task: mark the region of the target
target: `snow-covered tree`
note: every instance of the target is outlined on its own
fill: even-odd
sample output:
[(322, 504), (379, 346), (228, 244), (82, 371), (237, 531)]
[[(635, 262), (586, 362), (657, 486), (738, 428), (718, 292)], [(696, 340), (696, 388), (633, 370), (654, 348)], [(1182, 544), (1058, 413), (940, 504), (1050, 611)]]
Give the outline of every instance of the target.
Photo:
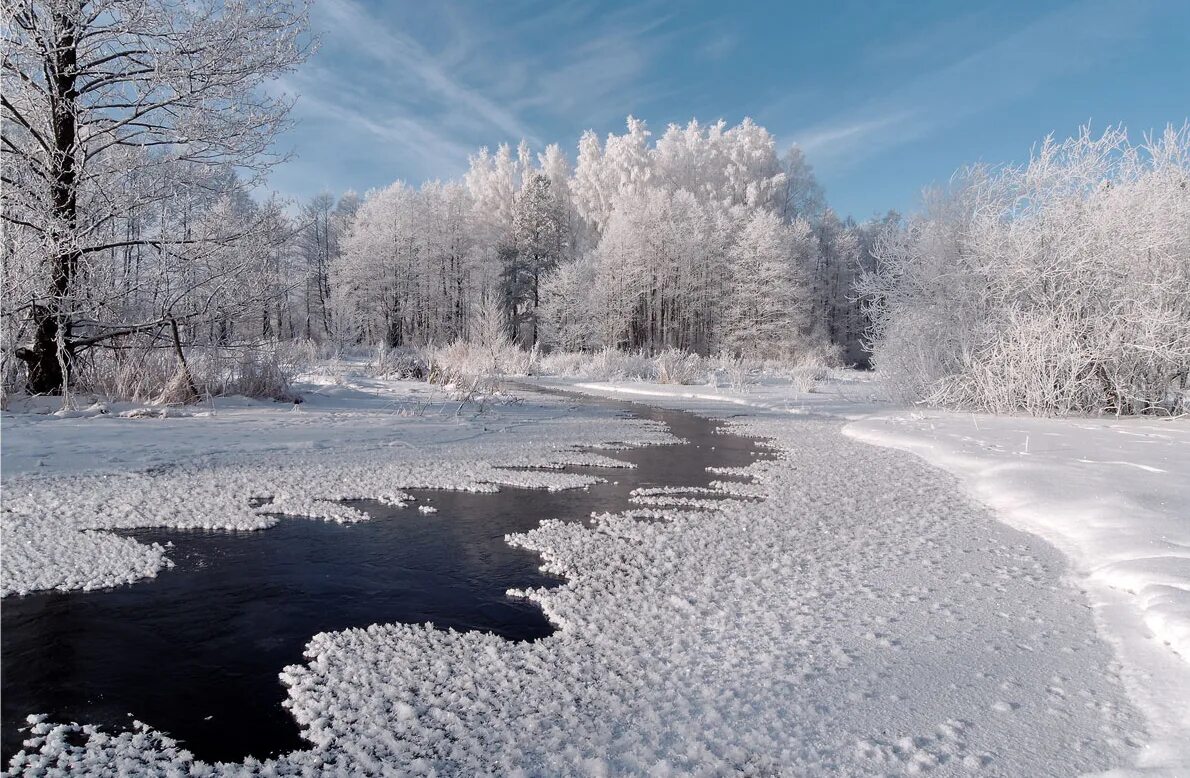
[(730, 277), (731, 285), (723, 323), (723, 347), (734, 354), (757, 357), (779, 357), (795, 351), (802, 344), (811, 307), (810, 290), (807, 278), (806, 255), (813, 252), (813, 239), (809, 223), (802, 218), (788, 225), (773, 211), (754, 210), (740, 229), (731, 251)]
[[(110, 274), (112, 262), (126, 263), (125, 248), (179, 260), (190, 248), (230, 244), (245, 237), (244, 231), (194, 228), (201, 210), (243, 185), (253, 185), (276, 158), (268, 150), (289, 109), (288, 101), (271, 96), (261, 87), (304, 60), (306, 9), (302, 3), (243, 0), (196, 0), (182, 4), (163, 0), (31, 0), (6, 5), (3, 37), (3, 216), (9, 231), (20, 235), (6, 244), (6, 270), (20, 275), (16, 296), (5, 301), (5, 325), (26, 332), (29, 340), (15, 352), (26, 365), (29, 390), (59, 393), (80, 351), (94, 349), (126, 335), (160, 330), (166, 322), (206, 316), (206, 308), (168, 307), (178, 296), (157, 296), (154, 306), (115, 320), (99, 316), (87, 281)], [(207, 285), (227, 281), (195, 277), (185, 283)], [(239, 223), (250, 232), (258, 225)]]
[(870, 301), (876, 364), (906, 397), (1001, 412), (1060, 413), (1107, 411), (1126, 414), (1169, 408), (1183, 402), (1190, 365), (1190, 126), (1167, 130), (1142, 145), (1133, 145), (1121, 127), (1094, 138), (1087, 130), (1063, 142), (1048, 137), (1025, 166), (992, 169), (982, 165), (963, 172), (950, 191), (930, 196), (925, 213), (911, 221), (907, 230), (888, 232), (875, 249), (876, 268), (859, 285)]
[(468, 189), (460, 184), (425, 183), (418, 191), (400, 182), (384, 189), (370, 193), (358, 209), (343, 242), (342, 253), (332, 265), (331, 278), (337, 336), (345, 342), (386, 343), (391, 346), (411, 344), (446, 343), (466, 337), (471, 309), (483, 295), (485, 278), (482, 263), (483, 252), (476, 238), (484, 233), (476, 227), (475, 207)]
[(529, 344), (538, 343), (541, 293), (541, 280), (555, 268), (563, 257), (568, 237), (566, 233), (562, 208), (547, 176), (538, 172), (531, 172), (526, 175), (522, 189), (516, 200), (513, 217), (513, 246), (515, 250), (508, 265), (503, 269), (507, 309), (519, 342)]
[(567, 351), (578, 351), (592, 349), (601, 343), (591, 295), (597, 288), (596, 282), (598, 267), (591, 255), (583, 255), (572, 261), (561, 264), (543, 282), (541, 313), (542, 340)]
[[(677, 348), (705, 354), (728, 348), (753, 354), (792, 353), (811, 346), (806, 306), (824, 316), (851, 302), (842, 286), (855, 273), (855, 236), (836, 218), (821, 229), (820, 190), (799, 151), (781, 162), (773, 136), (753, 122), (673, 125), (654, 143), (645, 122), (629, 117), (625, 132), (600, 141), (591, 131), (582, 135), (573, 172), (559, 146), (550, 146), (534, 157), (526, 143), (474, 154), (464, 180), (472, 219), (440, 220), (427, 187), (418, 192), (406, 187), (371, 195), (354, 224), (335, 297), (363, 312), (347, 318), (358, 323), (352, 337), (373, 339), (389, 319), (402, 322), (389, 342), (415, 342), (446, 337), (460, 328), (441, 324), (449, 315), (443, 291), (435, 236), (445, 229), (467, 230), (471, 273), (453, 298), (465, 312), (494, 299), (507, 319), (507, 331), (518, 343), (577, 348), (621, 347), (654, 351)], [(764, 329), (763, 335), (746, 345), (742, 327), (749, 323)], [(408, 225), (399, 213), (407, 207), (417, 214)], [(367, 277), (374, 277), (374, 291), (360, 288)], [(736, 271), (739, 262), (748, 263), (749, 273)], [(839, 328), (822, 325), (820, 337)], [(821, 267), (824, 256), (837, 264)]]
[(306, 339), (321, 339), (332, 334), (330, 306), (330, 264), (339, 255), (341, 239), (341, 220), (335, 218), (335, 197), (325, 192), (315, 196), (302, 206), (299, 218), (301, 227), (297, 240), (304, 266), (305, 282), (302, 290), (304, 314), (302, 329)]
[(801, 217), (813, 222), (821, 216), (825, 208), (825, 196), (823, 190), (806, 158), (802, 149), (796, 145), (790, 147), (780, 162), (785, 179), (781, 182), (780, 203), (780, 211), (783, 218), (790, 220)]

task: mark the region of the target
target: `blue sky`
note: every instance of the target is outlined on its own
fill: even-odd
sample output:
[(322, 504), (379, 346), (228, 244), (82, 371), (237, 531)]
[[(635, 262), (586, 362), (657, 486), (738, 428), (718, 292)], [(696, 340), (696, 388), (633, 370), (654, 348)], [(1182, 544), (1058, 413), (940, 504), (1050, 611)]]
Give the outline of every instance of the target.
[(803, 146), (836, 210), (863, 218), (890, 208), (912, 211), (923, 186), (944, 180), (965, 163), (1021, 161), (1045, 134), (1072, 135), (1082, 123), (1124, 123), (1135, 134), (1190, 118), (1190, 2), (1183, 0), (1093, 2), (893, 2), (838, 0), (831, 2), (495, 2), (315, 0), (311, 23), (322, 46), (300, 71), (285, 78), (280, 87), (299, 96), (292, 127), (279, 142), (296, 156), (273, 172), (272, 186), (285, 196), (302, 198), (315, 194), (458, 176), (475, 148), (527, 138), (535, 147), (558, 141), (571, 157), (582, 130), (621, 131), (628, 113), (645, 119), (656, 134), (672, 122), (754, 119), (772, 131), (783, 149), (795, 141)]

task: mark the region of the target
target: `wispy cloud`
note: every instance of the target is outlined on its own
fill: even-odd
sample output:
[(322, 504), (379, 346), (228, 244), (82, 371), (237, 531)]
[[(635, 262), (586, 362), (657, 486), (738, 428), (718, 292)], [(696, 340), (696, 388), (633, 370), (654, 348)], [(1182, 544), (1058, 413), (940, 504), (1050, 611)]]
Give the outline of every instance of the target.
[(661, 95), (662, 85), (648, 78), (660, 54), (690, 30), (677, 28), (674, 9), (661, 0), (649, 0), (610, 11), (592, 0), (537, 1), (515, 0), (489, 5), (458, 4), (449, 0), (370, 3), (366, 0), (320, 0), (313, 6), (312, 25), (322, 40), (321, 50), (302, 69), (283, 80), (277, 87), (299, 98), (294, 114), (299, 126), (284, 142), (298, 154), (274, 176), (274, 185), (300, 191), (302, 178), (365, 189), (399, 178), (411, 180), (458, 175), (466, 166), (468, 156), (480, 146), (525, 140), (538, 147), (550, 141), (572, 142), (587, 126), (605, 126)]
[[(348, 99), (328, 100), (321, 92), (307, 88), (303, 92), (302, 104), (306, 116), (322, 118), (339, 126), (345, 135), (354, 136), (358, 142), (364, 142), (363, 137), (368, 135), (390, 146), (405, 150), (420, 163), (413, 172), (431, 175), (436, 171), (449, 171), (458, 169), (473, 149), (446, 136), (432, 123), (410, 115), (375, 113), (366, 113)], [(322, 83), (338, 83), (329, 78)], [(339, 92), (340, 96), (349, 93), (344, 90)]]
[(531, 136), (529, 128), (518, 116), (495, 102), (480, 90), (463, 83), (451, 75), (430, 52), (410, 36), (392, 29), (376, 18), (365, 13), (356, 0), (320, 0), (317, 7), (337, 37), (343, 38), (367, 52), (376, 63), (384, 68), (381, 72), (385, 78), (417, 86), (417, 96), (434, 99), (445, 109), (465, 112), (505, 134), (516, 136)]
[(795, 141), (807, 154), (838, 154), (858, 146), (869, 144), (877, 134), (886, 133), (891, 129), (905, 124), (914, 117), (913, 111), (900, 111), (889, 115), (861, 121), (850, 121), (832, 125), (819, 125), (813, 129), (797, 136)]
[(714, 61), (724, 60), (734, 52), (740, 41), (738, 35), (732, 32), (719, 32), (704, 42), (698, 49), (699, 53), (706, 59)]
[(561, 115), (566, 115), (579, 122), (604, 120), (608, 112), (622, 113), (624, 105), (641, 98), (648, 88), (639, 81), (648, 64), (650, 47), (642, 42), (649, 33), (648, 28), (620, 28), (579, 44), (567, 59), (555, 67), (542, 70), (519, 105), (530, 106)]
[[(437, 148), (466, 148), (527, 139), (534, 145), (542, 145), (541, 123), (561, 117), (578, 124), (606, 122), (610, 116), (622, 117), (632, 105), (656, 94), (657, 88), (644, 77), (655, 54), (669, 42), (674, 33), (666, 29), (673, 16), (668, 6), (657, 2), (637, 4), (609, 14), (582, 0), (523, 10), (518, 21), (497, 25), (444, 1), (426, 11), (446, 32), (438, 50), (401, 27), (391, 14), (364, 7), (359, 0), (321, 0), (315, 7), (314, 25), (322, 30), (324, 53), (292, 81), (310, 102), (340, 110), (370, 132), (365, 122), (418, 127), (409, 139), (391, 138), (396, 142), (425, 149), (431, 127), (442, 136)], [(549, 47), (533, 48), (534, 25), (547, 24), (556, 31), (556, 40)]]
[[(987, 113), (1036, 91), (1049, 83), (1092, 66), (1119, 43), (1133, 36), (1143, 23), (1149, 9), (1145, 3), (1130, 6), (1129, 14), (1121, 14), (1118, 5), (1108, 2), (1080, 3), (1077, 9), (1067, 8), (1042, 16), (1012, 34), (941, 67), (908, 80), (903, 86), (871, 99), (842, 114), (794, 133), (790, 139), (807, 149), (816, 165), (842, 170), (895, 146), (922, 139), (972, 116)], [(933, 37), (953, 34), (956, 29), (966, 29), (970, 19), (951, 23), (896, 50), (877, 52), (876, 60), (912, 57)]]

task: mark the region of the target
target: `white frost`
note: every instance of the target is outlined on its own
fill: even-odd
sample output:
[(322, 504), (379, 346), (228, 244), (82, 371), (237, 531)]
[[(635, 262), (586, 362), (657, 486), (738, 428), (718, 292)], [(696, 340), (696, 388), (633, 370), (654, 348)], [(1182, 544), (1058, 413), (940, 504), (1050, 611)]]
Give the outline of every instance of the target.
[[(572, 463), (624, 466), (618, 460), (573, 449), (613, 440), (641, 445), (667, 440), (656, 424), (615, 418), (610, 412), (571, 414), (557, 401), (515, 404), (480, 415), (413, 418), (391, 413), (392, 404), (422, 387), (405, 382), (360, 378), (357, 385), (307, 387), (307, 400), (298, 414), (271, 404), (240, 401), (214, 417), (155, 419), (5, 415), (4, 502), (0, 518), (5, 554), (0, 576), (0, 594), (9, 595), (48, 589), (95, 589), (153, 576), (169, 563), (161, 546), (143, 544), (102, 530), (153, 527), (259, 530), (277, 523), (276, 513), (345, 522), (366, 521), (367, 515), (341, 501), (368, 498), (399, 506), (409, 499), (405, 487), (494, 491), (501, 485), (557, 490), (590, 485), (595, 477), (551, 471)], [(534, 465), (534, 470), (508, 469), (507, 465)]]

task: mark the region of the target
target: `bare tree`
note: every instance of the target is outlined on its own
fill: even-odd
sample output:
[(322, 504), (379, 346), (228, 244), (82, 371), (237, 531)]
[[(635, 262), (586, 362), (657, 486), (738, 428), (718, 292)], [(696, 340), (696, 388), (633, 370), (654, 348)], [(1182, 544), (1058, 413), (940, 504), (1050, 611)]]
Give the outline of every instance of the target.
[[(122, 250), (143, 249), (180, 258), (187, 247), (229, 244), (254, 226), (196, 231), (187, 205), (200, 197), (210, 202), (240, 186), (253, 184), (279, 158), (269, 149), (290, 108), (289, 100), (268, 95), (261, 87), (303, 61), (311, 45), (304, 38), (308, 8), (303, 2), (268, 0), (4, 0), (3, 113), (3, 219), (20, 238), (5, 244), (6, 272), (20, 274), (19, 296), (6, 300), (6, 318), (23, 315), (32, 339), (15, 353), (28, 367), (28, 388), (35, 393), (61, 392), (78, 348), (134, 332), (151, 330), (179, 317), (166, 304), (176, 296), (167, 294), (142, 320), (107, 321), (94, 316), (93, 296), (80, 289), (89, 265), (112, 260)], [(161, 216), (156, 225), (145, 223), (142, 216), (154, 212)]]

